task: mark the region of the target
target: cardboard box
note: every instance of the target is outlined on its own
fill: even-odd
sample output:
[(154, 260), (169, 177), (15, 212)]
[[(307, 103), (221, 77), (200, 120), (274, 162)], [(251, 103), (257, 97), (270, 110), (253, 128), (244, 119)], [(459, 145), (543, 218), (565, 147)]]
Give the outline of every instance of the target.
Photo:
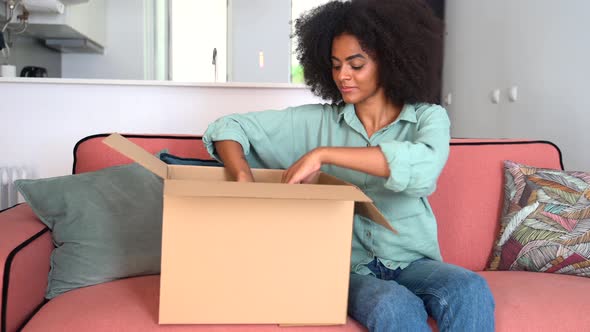
[(353, 213), (360, 213), (394, 232), (390, 225), (361, 190), (327, 174), (320, 174), (317, 184), (286, 185), (281, 183), (282, 170), (252, 170), (256, 183), (240, 183), (229, 181), (225, 169), (218, 167), (207, 167), (168, 165), (118, 134), (113, 134), (103, 141), (110, 146), (129, 157), (164, 179), (164, 195), (162, 252), (159, 319), (159, 324), (260, 324), (313, 325), (346, 324), (347, 304), (353, 220)]

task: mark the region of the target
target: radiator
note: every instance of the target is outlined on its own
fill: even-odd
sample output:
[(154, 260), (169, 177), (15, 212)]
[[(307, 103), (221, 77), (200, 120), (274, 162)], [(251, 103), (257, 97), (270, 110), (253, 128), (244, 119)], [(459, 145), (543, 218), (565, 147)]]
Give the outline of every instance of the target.
[(28, 173), (26, 169), (21, 167), (0, 167), (0, 210), (6, 209), (24, 201), (21, 195), (18, 193), (14, 184), (14, 181), (18, 179), (24, 179), (28, 178)]

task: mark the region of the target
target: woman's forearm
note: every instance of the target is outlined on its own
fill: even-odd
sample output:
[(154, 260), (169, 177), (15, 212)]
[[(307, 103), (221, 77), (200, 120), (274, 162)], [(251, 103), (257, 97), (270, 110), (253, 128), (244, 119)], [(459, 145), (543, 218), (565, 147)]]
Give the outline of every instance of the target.
[(226, 169), (233, 178), (235, 180), (241, 182), (254, 182), (253, 175), (244, 155), (242, 146), (238, 142), (229, 140), (217, 141), (214, 143), (216, 151), (223, 163)]
[(386, 158), (379, 147), (362, 147), (358, 148), (340, 147), (323, 147), (316, 149), (322, 164), (329, 164), (358, 171), (377, 176), (386, 178), (390, 176), (390, 170)]

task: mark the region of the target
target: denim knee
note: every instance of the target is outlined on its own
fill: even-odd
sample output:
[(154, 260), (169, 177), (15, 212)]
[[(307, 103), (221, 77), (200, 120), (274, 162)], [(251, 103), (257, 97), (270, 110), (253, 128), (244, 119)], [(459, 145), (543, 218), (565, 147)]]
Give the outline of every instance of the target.
[(493, 309), (495, 306), (495, 302), (492, 293), (486, 280), (478, 274), (471, 272), (464, 278), (460, 280), (460, 287), (455, 287), (456, 292), (452, 295), (459, 299), (463, 303), (470, 303), (476, 307), (484, 307)]
[(373, 307), (368, 310), (365, 324), (370, 331), (391, 331), (395, 330), (402, 331), (420, 331), (427, 327), (426, 323), (428, 316), (422, 300), (405, 288), (400, 286), (398, 289), (385, 291), (378, 295)]
[(439, 327), (441, 331), (494, 331), (495, 327), (494, 317), (495, 303), (492, 293), (485, 279), (479, 275), (473, 272), (469, 272), (455, 282), (453, 286), (448, 288), (449, 293), (445, 299), (448, 304), (448, 313), (443, 313), (440, 317)]

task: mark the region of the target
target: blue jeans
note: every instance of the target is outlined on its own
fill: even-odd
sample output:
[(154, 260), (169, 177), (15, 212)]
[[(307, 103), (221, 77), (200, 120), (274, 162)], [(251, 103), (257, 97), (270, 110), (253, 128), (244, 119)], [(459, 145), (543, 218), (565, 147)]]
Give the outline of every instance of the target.
[(479, 332), (494, 331), (494, 300), (486, 281), (476, 273), (460, 267), (428, 259), (421, 259), (412, 263), (407, 268), (392, 270), (387, 268), (376, 259), (367, 265), (376, 276), (351, 274), (350, 278), (348, 312), (350, 316), (365, 326), (371, 331), (431, 331), (427, 323), (428, 315), (435, 319), (440, 331), (475, 331)]

